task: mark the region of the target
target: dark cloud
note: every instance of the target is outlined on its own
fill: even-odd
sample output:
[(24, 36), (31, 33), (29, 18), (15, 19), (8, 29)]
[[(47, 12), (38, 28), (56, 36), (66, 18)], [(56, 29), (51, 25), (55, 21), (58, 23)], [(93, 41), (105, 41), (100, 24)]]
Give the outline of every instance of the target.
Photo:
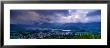
[(87, 16), (92, 16), (101, 15), (101, 10), (95, 10), (95, 11), (88, 13)]
[(85, 23), (92, 22), (96, 22), (100, 21), (101, 10), (91, 10), (93, 9), (88, 10), (84, 9), (80, 10), (76, 9), (78, 10), (10, 10), (10, 14), (11, 24), (33, 24), (37, 22), (38, 22), (42, 23), (40, 22), (45, 23), (43, 22), (52, 23), (75, 23), (80, 22)]

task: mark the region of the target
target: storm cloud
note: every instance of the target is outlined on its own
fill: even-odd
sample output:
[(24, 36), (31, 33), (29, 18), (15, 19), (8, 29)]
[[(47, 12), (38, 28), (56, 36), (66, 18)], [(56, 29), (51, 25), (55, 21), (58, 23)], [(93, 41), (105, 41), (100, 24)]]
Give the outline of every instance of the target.
[(72, 10), (68, 9), (70, 10), (10, 10), (10, 20), (11, 24), (33, 24), (37, 22), (42, 23), (46, 23), (44, 22), (49, 23), (87, 23), (96, 22), (100, 22), (101, 20), (101, 10), (97, 9), (70, 9)]

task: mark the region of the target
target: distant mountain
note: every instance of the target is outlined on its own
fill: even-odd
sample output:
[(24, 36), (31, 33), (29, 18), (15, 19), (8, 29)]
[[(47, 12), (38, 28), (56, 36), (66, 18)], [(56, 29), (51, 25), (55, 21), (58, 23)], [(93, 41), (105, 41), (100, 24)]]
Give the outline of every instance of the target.
[(20, 31), (28, 29), (29, 30), (30, 30), (38, 28), (44, 29), (43, 28), (56, 29), (63, 29), (76, 30), (82, 30), (80, 31), (84, 30), (82, 31), (87, 31), (100, 32), (101, 28), (101, 23), (99, 22), (95, 22), (93, 23), (67, 23), (63, 24), (59, 23), (36, 23), (32, 25), (18, 24), (10, 24), (10, 27), (11, 31), (14, 30), (22, 30)]

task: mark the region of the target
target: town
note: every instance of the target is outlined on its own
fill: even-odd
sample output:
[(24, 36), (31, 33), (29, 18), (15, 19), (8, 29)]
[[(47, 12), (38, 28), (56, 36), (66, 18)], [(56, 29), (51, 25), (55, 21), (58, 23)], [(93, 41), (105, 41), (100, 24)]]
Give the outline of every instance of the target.
[(44, 29), (40, 30), (36, 29), (35, 31), (24, 31), (26, 32), (22, 31), (24, 32), (20, 31), (16, 32), (12, 32), (12, 34), (9, 34), (12, 36), (9, 38), (15, 39), (13, 38), (24, 39), (73, 39), (71, 38), (75, 39), (79, 39), (77, 38), (82, 39), (87, 39), (91, 38), (89, 39), (94, 38), (92, 39), (96, 38), (94, 39), (100, 39), (101, 37), (99, 31), (98, 33), (88, 32), (84, 32), (72, 30), (68, 30), (58, 29), (54, 29), (48, 30), (50, 29)]

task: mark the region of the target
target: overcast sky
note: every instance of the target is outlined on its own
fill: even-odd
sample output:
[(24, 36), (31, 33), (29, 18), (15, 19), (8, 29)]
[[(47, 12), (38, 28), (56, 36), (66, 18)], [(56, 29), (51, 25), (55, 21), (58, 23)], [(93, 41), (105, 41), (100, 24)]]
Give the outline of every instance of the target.
[(97, 9), (70, 9), (66, 10), (10, 10), (10, 14), (11, 24), (33, 24), (37, 22), (42, 23), (85, 23), (100, 22), (101, 20), (101, 10)]

